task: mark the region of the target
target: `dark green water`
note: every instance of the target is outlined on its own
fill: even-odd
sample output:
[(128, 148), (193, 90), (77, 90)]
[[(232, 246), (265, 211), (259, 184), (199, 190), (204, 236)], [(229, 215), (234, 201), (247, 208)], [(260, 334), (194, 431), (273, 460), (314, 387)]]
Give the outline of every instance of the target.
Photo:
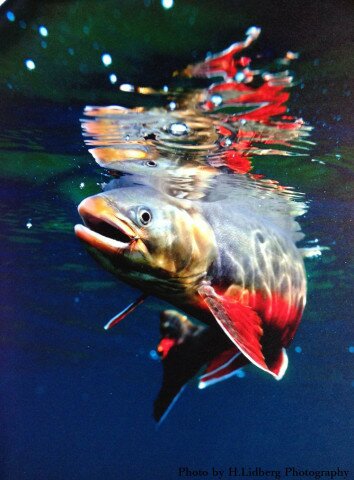
[[(351, 230), (353, 167), (351, 61), (350, 27), (354, 14), (351, 2), (208, 2), (176, 1), (170, 10), (163, 9), (159, 1), (89, 1), (7, 2), (0, 9), (1, 52), (0, 93), (1, 219), (2, 321), (0, 341), (1, 373), (1, 479), (178, 479), (179, 466), (206, 470), (234, 467), (280, 469), (291, 466), (301, 469), (325, 470), (338, 468), (354, 471), (351, 448), (353, 437), (351, 414), (353, 391), (352, 359), (353, 355), (351, 263), (353, 237)], [(256, 161), (255, 170), (305, 193), (310, 209), (300, 222), (307, 237), (328, 248), (321, 257), (307, 261), (309, 295), (303, 321), (289, 352), (290, 365), (287, 374), (279, 384), (249, 366), (244, 378), (235, 378), (200, 392), (192, 382), (158, 431), (152, 418), (152, 404), (161, 383), (161, 365), (149, 356), (158, 341), (158, 314), (165, 304), (151, 299), (109, 334), (101, 328), (109, 318), (137, 296), (135, 290), (118, 281), (96, 265), (73, 235), (73, 225), (79, 221), (76, 206), (83, 198), (99, 191), (102, 173), (83, 144), (80, 122), (86, 104), (135, 106), (146, 99), (120, 92), (108, 76), (115, 74), (119, 82), (158, 86), (168, 83), (172, 72), (243, 37), (246, 27), (256, 24), (264, 31), (250, 55), (260, 53), (267, 62), (288, 50), (301, 52), (299, 60), (291, 66), (299, 83), (294, 87), (289, 105), (291, 114), (300, 116), (314, 128), (311, 138), (316, 143), (309, 157), (269, 157)], [(110, 53), (113, 63), (106, 67), (101, 58), (103, 54)], [(26, 59), (34, 61), (35, 69), (26, 69)], [(38, 27), (45, 26), (49, 35), (40, 36)]]

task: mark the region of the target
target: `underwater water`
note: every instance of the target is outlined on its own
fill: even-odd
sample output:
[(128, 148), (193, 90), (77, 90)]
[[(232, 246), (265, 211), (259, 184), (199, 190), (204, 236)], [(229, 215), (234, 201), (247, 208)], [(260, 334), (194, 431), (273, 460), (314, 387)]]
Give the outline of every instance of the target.
[[(353, 93), (349, 83), (350, 49), (348, 30), (354, 11), (347, 2), (296, 2), (289, 8), (271, 1), (267, 7), (255, 1), (242, 6), (237, 2), (176, 2), (168, 9), (159, 2), (107, 2), (46, 2), (41, 10), (32, 2), (8, 2), (1, 7), (1, 28), (3, 32), (0, 115), (2, 280), (1, 295), (2, 310), (0, 359), (1, 479), (171, 479), (185, 476), (178, 469), (203, 470), (212, 478), (212, 467), (228, 474), (229, 468), (321, 470), (349, 470), (353, 476), (352, 448), (353, 354), (351, 289), (353, 148), (350, 104)], [(208, 51), (216, 52), (243, 38), (245, 30), (256, 23), (263, 33), (249, 54), (262, 68), (289, 51), (300, 51), (300, 58), (290, 64), (295, 79), (287, 105), (291, 114), (311, 127), (307, 155), (281, 157), (273, 152), (252, 157), (253, 171), (304, 194), (309, 210), (298, 219), (308, 246), (324, 246), (320, 256), (305, 260), (308, 282), (308, 298), (301, 325), (288, 351), (289, 369), (280, 383), (250, 365), (240, 375), (200, 391), (192, 380), (159, 428), (152, 416), (153, 404), (161, 385), (162, 367), (154, 352), (159, 340), (159, 313), (169, 304), (151, 297), (108, 333), (102, 326), (141, 292), (110, 275), (89, 256), (72, 231), (80, 219), (76, 206), (86, 197), (100, 192), (107, 174), (88, 151), (88, 137), (83, 135), (88, 105), (155, 106), (156, 97), (118, 89), (123, 82), (163, 89), (175, 71), (202, 60)]]

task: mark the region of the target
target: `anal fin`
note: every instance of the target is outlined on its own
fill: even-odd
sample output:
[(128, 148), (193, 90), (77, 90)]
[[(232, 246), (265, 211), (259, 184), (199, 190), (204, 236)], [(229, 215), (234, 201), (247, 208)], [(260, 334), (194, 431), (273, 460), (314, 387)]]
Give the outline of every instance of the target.
[(241, 353), (237, 347), (233, 347), (222, 352), (216, 357), (210, 361), (203, 375), (199, 379), (198, 388), (203, 389), (209, 386), (224, 380), (232, 376), (242, 367), (249, 363), (249, 360)]
[(283, 377), (287, 369), (288, 365), (288, 357), (285, 348), (282, 348), (279, 353), (279, 354), (274, 361), (270, 364), (269, 363), (269, 368), (271, 371), (273, 375), (277, 380), (281, 380)]

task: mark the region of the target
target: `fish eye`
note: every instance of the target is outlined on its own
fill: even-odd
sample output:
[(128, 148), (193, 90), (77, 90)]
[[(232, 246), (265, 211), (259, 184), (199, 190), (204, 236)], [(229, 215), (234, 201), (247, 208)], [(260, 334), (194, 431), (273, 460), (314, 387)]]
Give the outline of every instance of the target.
[(152, 214), (150, 210), (143, 208), (139, 210), (138, 214), (138, 218), (139, 222), (143, 225), (147, 225), (151, 222), (152, 218)]
[(157, 165), (157, 163), (155, 161), (151, 160), (150, 160), (146, 162), (146, 165), (150, 167), (156, 167)]

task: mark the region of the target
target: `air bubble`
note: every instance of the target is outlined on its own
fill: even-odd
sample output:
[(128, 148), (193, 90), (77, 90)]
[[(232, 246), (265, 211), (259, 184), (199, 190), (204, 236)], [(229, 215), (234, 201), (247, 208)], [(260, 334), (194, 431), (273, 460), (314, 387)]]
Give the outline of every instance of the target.
[(117, 81), (117, 76), (113, 73), (109, 75), (109, 79), (112, 84), (115, 84)]
[(163, 8), (167, 10), (173, 7), (174, 1), (175, 0), (161, 0), (161, 4), (163, 7)]
[(216, 106), (220, 106), (223, 102), (223, 100), (222, 96), (218, 94), (213, 94), (210, 99), (212, 103)]
[(33, 60), (29, 59), (27, 59), (26, 61), (25, 59), (25, 64), (27, 69), (29, 70), (33, 70), (37, 67), (36, 66)]
[(235, 78), (236, 82), (240, 83), (245, 80), (245, 74), (242, 72), (238, 72), (237, 74), (236, 72)]
[(110, 54), (106, 53), (101, 56), (102, 63), (106, 66), (108, 66), (112, 64), (112, 58)]
[(168, 129), (171, 134), (175, 136), (183, 136), (188, 134), (189, 130), (187, 125), (183, 123), (172, 123), (171, 125), (170, 123), (169, 129)]
[(155, 361), (159, 360), (160, 358), (158, 354), (155, 350), (151, 350), (149, 353), (150, 358)]
[(48, 35), (48, 31), (46, 27), (44, 26), (40, 26), (38, 30), (40, 35), (44, 37), (47, 37)]
[(7, 11), (6, 15), (7, 19), (11, 22), (14, 22), (16, 18), (14, 13), (11, 11)]
[(133, 92), (134, 90), (134, 86), (130, 84), (121, 84), (119, 88), (120, 88), (121, 91), (128, 92)]

